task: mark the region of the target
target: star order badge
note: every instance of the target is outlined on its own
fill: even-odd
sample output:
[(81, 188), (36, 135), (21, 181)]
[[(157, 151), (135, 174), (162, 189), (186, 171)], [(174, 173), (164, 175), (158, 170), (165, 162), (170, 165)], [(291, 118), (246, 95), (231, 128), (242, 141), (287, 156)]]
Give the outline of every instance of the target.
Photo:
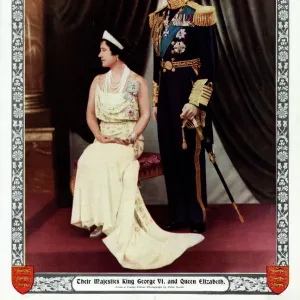
[(14, 287), (19, 293), (24, 294), (28, 292), (32, 287), (34, 280), (34, 271), (33, 266), (12, 266), (12, 283)]
[(267, 283), (270, 289), (276, 294), (281, 294), (287, 287), (289, 283), (289, 267), (287, 266), (267, 266)]

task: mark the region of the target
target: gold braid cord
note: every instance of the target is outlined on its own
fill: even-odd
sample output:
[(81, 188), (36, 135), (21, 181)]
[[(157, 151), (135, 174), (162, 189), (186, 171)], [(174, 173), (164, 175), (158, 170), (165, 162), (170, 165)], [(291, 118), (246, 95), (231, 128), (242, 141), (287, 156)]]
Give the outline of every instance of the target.
[[(194, 129), (195, 128), (201, 142), (204, 138), (203, 133), (203, 129), (201, 126), (203, 125), (203, 121), (205, 124), (205, 119), (206, 113), (202, 116), (197, 115), (195, 119), (195, 122), (191, 120), (187, 119), (184, 119), (182, 122), (182, 147), (185, 151), (187, 148), (187, 144), (186, 142), (184, 128)], [(201, 119), (204, 117), (204, 120)], [(202, 115), (202, 110), (201, 113)], [(203, 128), (205, 125), (204, 123), (204, 125)]]
[(196, 124), (190, 120), (187, 119), (183, 120), (182, 127), (182, 146), (183, 150), (187, 150), (187, 145), (185, 137), (184, 130), (185, 127), (190, 128), (196, 128), (196, 145), (194, 157), (195, 171), (195, 176), (196, 192), (197, 200), (202, 210), (203, 214), (203, 220), (205, 223), (206, 219), (206, 209), (203, 203), (201, 191), (201, 174), (200, 159), (201, 145), (201, 141), (204, 137), (203, 138), (202, 128), (199, 124), (199, 116), (197, 116), (196, 119), (197, 124)]
[(204, 128), (205, 127), (206, 113), (204, 110), (201, 110), (200, 113), (200, 121), (199, 119), (200, 123), (201, 128)]
[(196, 135), (196, 148), (194, 158), (194, 160), (196, 172), (195, 178), (196, 182), (196, 187), (197, 199), (200, 206), (202, 210), (203, 214), (203, 220), (205, 223), (206, 219), (206, 209), (204, 205), (202, 200), (201, 189), (201, 170), (199, 158), (201, 150), (201, 141), (200, 137), (197, 132)]
[(202, 79), (198, 80), (194, 83), (192, 91), (189, 97), (189, 103), (199, 106), (201, 104), (205, 106), (207, 106), (212, 94), (213, 90), (212, 84), (210, 81), (207, 86), (205, 84), (207, 81), (207, 79)]
[(159, 87), (158, 85), (154, 80), (153, 82), (153, 91), (152, 102), (152, 106), (157, 106), (158, 100), (159, 91)]

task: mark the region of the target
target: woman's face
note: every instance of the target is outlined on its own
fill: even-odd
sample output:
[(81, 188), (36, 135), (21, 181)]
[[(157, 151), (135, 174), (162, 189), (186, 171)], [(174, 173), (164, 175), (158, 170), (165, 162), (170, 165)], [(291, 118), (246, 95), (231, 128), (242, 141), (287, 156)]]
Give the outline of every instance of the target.
[(117, 61), (117, 57), (116, 55), (112, 55), (111, 51), (109, 47), (106, 42), (107, 41), (102, 41), (100, 45), (100, 52), (98, 56), (101, 60), (102, 64), (103, 67), (107, 67), (109, 68)]

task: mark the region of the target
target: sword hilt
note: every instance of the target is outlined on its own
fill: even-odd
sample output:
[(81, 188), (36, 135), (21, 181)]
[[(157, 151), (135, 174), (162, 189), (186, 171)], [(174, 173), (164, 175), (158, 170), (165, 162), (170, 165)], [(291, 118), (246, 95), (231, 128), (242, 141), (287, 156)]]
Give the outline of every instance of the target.
[(211, 152), (208, 153), (209, 158), (213, 165), (214, 163), (215, 165), (216, 160), (215, 162), (215, 157), (213, 153)]

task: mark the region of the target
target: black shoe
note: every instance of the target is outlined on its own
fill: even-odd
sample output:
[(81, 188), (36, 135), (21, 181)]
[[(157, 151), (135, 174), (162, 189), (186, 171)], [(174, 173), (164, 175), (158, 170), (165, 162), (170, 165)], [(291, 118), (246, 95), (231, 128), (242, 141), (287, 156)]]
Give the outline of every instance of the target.
[(193, 233), (202, 233), (206, 231), (206, 224), (203, 222), (199, 223), (191, 223), (190, 226), (190, 231)]
[(187, 225), (186, 223), (182, 222), (172, 222), (168, 224), (163, 227), (164, 230), (166, 231), (170, 231), (182, 229), (186, 227)]

